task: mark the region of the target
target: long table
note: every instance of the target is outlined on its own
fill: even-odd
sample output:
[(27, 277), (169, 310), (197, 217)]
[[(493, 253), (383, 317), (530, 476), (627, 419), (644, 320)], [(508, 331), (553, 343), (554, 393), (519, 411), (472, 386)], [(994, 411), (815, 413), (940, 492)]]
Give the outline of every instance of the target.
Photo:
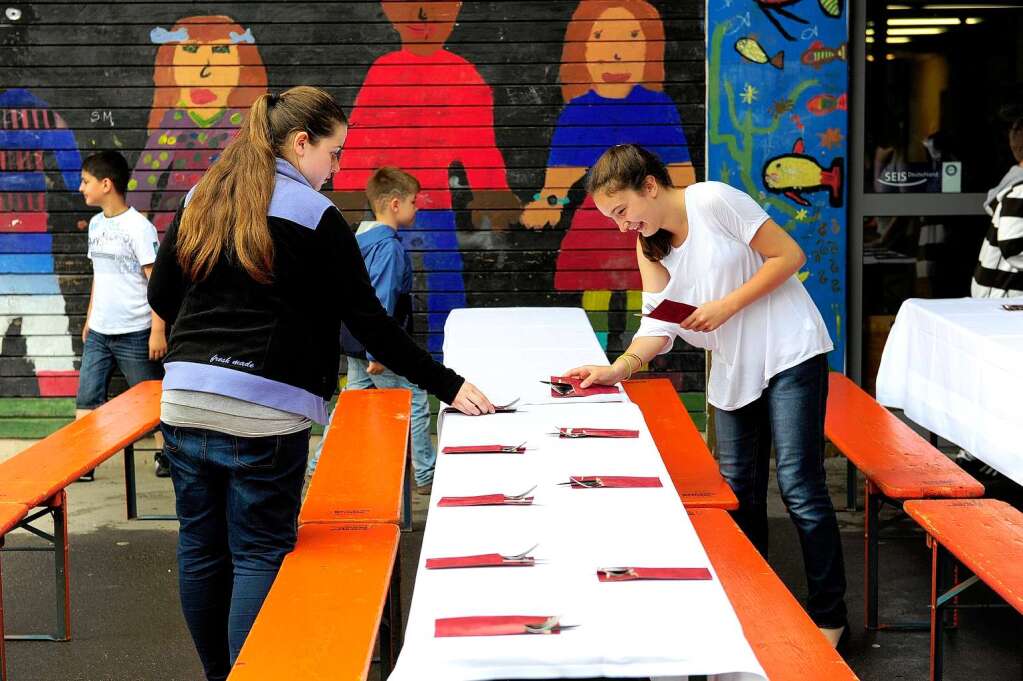
[(1002, 305), (1023, 305), (1023, 298), (1010, 299), (909, 299), (901, 306), (885, 346), (877, 379), (877, 399), (881, 404), (903, 409), (908, 417), (925, 428), (958, 445), (1016, 482), (1023, 485), (1023, 424), (1018, 407), (1020, 387), (1023, 383), (1023, 311), (1006, 311)]
[[(569, 400), (522, 402), (517, 413), (477, 417), (447, 414), (438, 446), (526, 442), (524, 454), (439, 454), (430, 509), (403, 651), (391, 679), (405, 681), (429, 678), (449, 681), (706, 675), (728, 681), (766, 679), (718, 580), (600, 583), (597, 568), (626, 566), (713, 568), (675, 491), (640, 412), (622, 392), (614, 402), (588, 403)], [(550, 356), (543, 372), (558, 373), (578, 364), (606, 361), (582, 310), (458, 310), (446, 327), (445, 358), (456, 369), (483, 346), (493, 353), (487, 380), (498, 386), (525, 386), (538, 377), (520, 361), (523, 355), (539, 363), (540, 352)], [(559, 616), (562, 624), (579, 626), (556, 635), (435, 638), (436, 618), (510, 614)], [(426, 570), (427, 558), (491, 553), (516, 554), (535, 546), (536, 566), (443, 570)], [(557, 484), (574, 475), (630, 475), (659, 477), (664, 487), (639, 489), (575, 489)], [(438, 507), (441, 497), (496, 493), (519, 494), (535, 486), (533, 506)], [(637, 439), (563, 439), (550, 434), (558, 427), (628, 428), (641, 432)], [(567, 336), (580, 340), (568, 348), (563, 342)], [(483, 388), (483, 380), (469, 372), (469, 378)], [(543, 324), (523, 323), (543, 317)]]

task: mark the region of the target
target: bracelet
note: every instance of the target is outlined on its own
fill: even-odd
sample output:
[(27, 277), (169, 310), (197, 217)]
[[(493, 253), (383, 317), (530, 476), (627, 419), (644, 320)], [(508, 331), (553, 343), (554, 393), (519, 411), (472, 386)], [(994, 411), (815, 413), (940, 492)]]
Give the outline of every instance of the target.
[(633, 372), (631, 364), (623, 354), (614, 361), (623, 360), (624, 358), (628, 373), (623, 380), (629, 380)]
[(637, 363), (636, 369), (633, 371), (639, 371), (642, 367), (644, 363), (641, 357), (633, 353), (627, 352), (622, 354), (625, 356), (630, 357), (635, 359)]
[[(558, 197), (555, 193), (551, 193), (546, 198), (546, 202), (552, 207), (560, 205), (562, 206), (567, 205), (570, 201), (568, 197)], [(534, 201), (538, 201), (542, 199), (542, 194), (538, 192), (532, 196)]]

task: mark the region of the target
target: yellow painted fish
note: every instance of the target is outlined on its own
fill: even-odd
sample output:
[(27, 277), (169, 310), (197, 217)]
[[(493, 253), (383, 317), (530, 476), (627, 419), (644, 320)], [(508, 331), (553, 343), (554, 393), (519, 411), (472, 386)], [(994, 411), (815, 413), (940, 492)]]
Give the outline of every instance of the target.
[(806, 155), (804, 141), (800, 138), (794, 145), (792, 153), (771, 158), (764, 164), (763, 175), (764, 186), (771, 192), (782, 194), (799, 205), (806, 206), (811, 204), (802, 194), (823, 191), (828, 191), (830, 206), (837, 207), (841, 205), (843, 192), (842, 175), (843, 159), (835, 158), (828, 169), (823, 168), (813, 157)]
[(778, 51), (773, 57), (769, 57), (761, 45), (753, 38), (746, 37), (738, 39), (734, 46), (736, 51), (745, 59), (751, 62), (759, 64), (769, 64), (779, 69), (784, 69), (784, 51)]
[(801, 56), (801, 62), (806, 65), (818, 68), (831, 62), (840, 60), (845, 62), (847, 54), (847, 45), (844, 43), (836, 48), (828, 48), (820, 41), (816, 39)]

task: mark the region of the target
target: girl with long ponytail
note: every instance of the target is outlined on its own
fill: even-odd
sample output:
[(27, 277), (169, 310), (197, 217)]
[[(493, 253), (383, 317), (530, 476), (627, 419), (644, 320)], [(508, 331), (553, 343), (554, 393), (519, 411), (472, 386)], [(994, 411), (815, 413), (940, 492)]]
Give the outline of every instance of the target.
[(355, 239), (336, 207), (317, 190), (335, 173), (348, 126), (342, 108), (327, 92), (303, 86), (257, 98), (240, 132), (183, 201), (160, 248), (149, 285), (149, 302), (170, 328), (160, 413), (179, 517), (179, 579), (183, 612), (209, 681), (225, 680), (283, 559), (293, 547), (312, 422), (326, 423), (326, 403), (337, 387), (341, 322), (384, 364), (467, 414), (491, 413), (494, 406), (471, 384), (433, 359), (380, 307)]

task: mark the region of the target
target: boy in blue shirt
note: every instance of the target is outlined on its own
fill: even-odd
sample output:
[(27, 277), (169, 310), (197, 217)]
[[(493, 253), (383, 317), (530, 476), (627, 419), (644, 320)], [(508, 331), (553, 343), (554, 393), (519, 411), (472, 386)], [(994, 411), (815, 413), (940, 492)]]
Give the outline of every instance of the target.
[[(380, 167), (368, 180), (366, 194), (376, 220), (361, 222), (356, 233), (356, 238), (377, 296), (385, 310), (412, 335), (412, 263), (397, 234), (397, 229), (413, 225), (417, 211), (416, 200), (420, 185), (416, 178), (394, 167)], [(413, 463), (418, 494), (430, 495), (436, 456), (430, 436), (430, 411), (426, 392), (377, 362), (344, 326), (341, 339), (342, 353), (348, 358), (347, 390), (378, 388), (406, 388), (412, 392), (411, 432)], [(320, 445), (310, 459), (307, 475), (315, 471), (327, 433), (325, 429)]]

